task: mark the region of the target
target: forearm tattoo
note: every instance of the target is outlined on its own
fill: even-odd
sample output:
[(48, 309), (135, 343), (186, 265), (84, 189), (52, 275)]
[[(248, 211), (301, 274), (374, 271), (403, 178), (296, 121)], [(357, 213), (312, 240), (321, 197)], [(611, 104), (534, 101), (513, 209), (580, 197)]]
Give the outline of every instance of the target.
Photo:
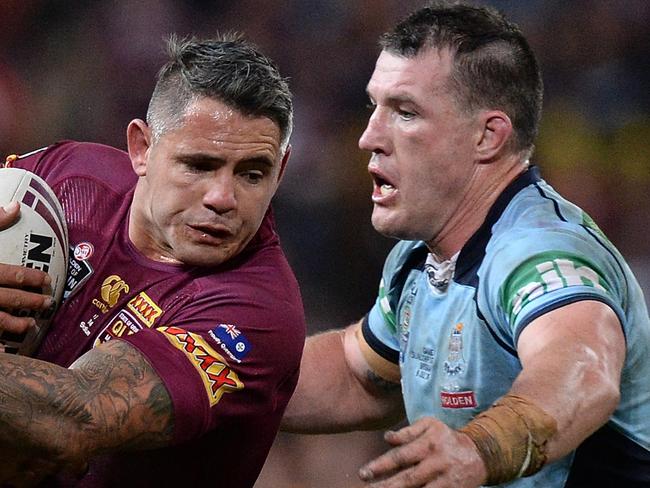
[(172, 441), (173, 423), (173, 410), (169, 394), (154, 370), (136, 349), (123, 341), (116, 340), (105, 344), (85, 354), (68, 369), (34, 359), (0, 353), (0, 448), (14, 448), (29, 452), (37, 452), (65, 461), (109, 451), (161, 447)]
[(401, 390), (401, 384), (386, 380), (371, 370), (369, 368), (366, 372), (366, 377), (368, 382), (375, 388), (379, 391), (383, 393), (390, 394), (398, 392)]

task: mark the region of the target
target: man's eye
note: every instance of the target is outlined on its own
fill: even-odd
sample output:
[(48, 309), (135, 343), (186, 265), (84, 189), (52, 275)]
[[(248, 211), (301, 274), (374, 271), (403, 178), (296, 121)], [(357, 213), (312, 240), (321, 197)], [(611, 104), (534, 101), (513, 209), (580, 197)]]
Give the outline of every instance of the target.
[(212, 170), (212, 166), (206, 163), (197, 162), (193, 161), (184, 161), (183, 165), (186, 171), (192, 173), (199, 173), (208, 171)]
[(264, 173), (262, 171), (256, 170), (249, 170), (251, 171), (246, 171), (240, 174), (250, 183), (255, 184), (256, 184), (261, 182), (264, 177)]
[(401, 119), (408, 121), (409, 120), (413, 119), (416, 115), (415, 113), (403, 110), (398, 110), (397, 112)]

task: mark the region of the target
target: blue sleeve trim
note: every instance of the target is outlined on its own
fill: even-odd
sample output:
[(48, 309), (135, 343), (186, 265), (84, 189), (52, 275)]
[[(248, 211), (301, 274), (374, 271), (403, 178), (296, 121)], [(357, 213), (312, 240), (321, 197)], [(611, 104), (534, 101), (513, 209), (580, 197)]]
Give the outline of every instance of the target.
[(362, 333), (365, 340), (371, 348), (374, 351), (383, 358), (394, 364), (399, 364), (399, 352), (389, 347), (379, 340), (371, 330), (368, 319), (368, 315), (366, 315), (362, 322)]
[(616, 314), (619, 319), (624, 336), (625, 336), (625, 329), (623, 326), (625, 317), (619, 307), (618, 307), (610, 300), (603, 296), (594, 294), (582, 293), (580, 294), (572, 295), (552, 303), (550, 303), (527, 316), (521, 321), (517, 327), (517, 331), (514, 338), (514, 344), (516, 345), (522, 331), (534, 320), (545, 314), (569, 304), (581, 301), (597, 301), (603, 303), (611, 308)]

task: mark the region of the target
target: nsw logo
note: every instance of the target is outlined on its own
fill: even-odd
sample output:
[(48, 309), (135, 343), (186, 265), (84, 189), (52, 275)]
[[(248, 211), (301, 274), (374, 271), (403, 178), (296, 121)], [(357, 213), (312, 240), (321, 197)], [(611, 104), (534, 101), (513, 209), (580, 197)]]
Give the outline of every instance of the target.
[(251, 344), (241, 331), (234, 325), (229, 324), (220, 324), (208, 333), (219, 345), (222, 350), (232, 359), (238, 363), (242, 361), (249, 352), (251, 348)]

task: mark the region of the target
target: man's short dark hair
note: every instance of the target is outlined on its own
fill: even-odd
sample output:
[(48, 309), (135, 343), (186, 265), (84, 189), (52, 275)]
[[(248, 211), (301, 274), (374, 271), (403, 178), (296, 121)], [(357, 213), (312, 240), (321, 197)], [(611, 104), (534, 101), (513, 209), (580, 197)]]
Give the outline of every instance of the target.
[(187, 106), (198, 98), (205, 97), (219, 100), (247, 115), (268, 117), (277, 124), (280, 130), (281, 147), (286, 148), (292, 130), (293, 118), (292, 96), (286, 80), (281, 77), (275, 64), (239, 34), (228, 33), (213, 39), (201, 40), (194, 38), (179, 39), (172, 35), (167, 43), (168, 62), (160, 69), (147, 114), (147, 123), (152, 129), (154, 140), (161, 136), (165, 131), (179, 127), (183, 120)]
[(535, 56), (519, 28), (494, 9), (463, 4), (433, 3), (414, 12), (381, 38), (380, 45), (386, 51), (406, 57), (412, 57), (427, 49), (450, 49), (454, 62), (450, 76), (448, 88), (461, 109), (471, 112), (478, 109), (498, 109), (503, 111), (511, 118), (514, 128), (513, 150), (531, 152), (536, 138), (541, 112), (543, 89), (541, 75)]

